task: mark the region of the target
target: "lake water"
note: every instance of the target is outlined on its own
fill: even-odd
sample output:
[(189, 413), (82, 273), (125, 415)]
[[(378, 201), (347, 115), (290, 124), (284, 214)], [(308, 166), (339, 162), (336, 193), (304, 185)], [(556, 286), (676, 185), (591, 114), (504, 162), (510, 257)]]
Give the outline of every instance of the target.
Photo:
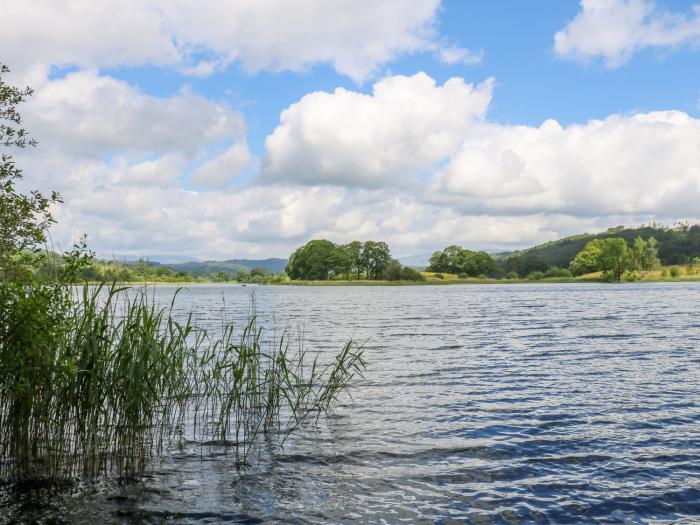
[[(155, 464), (153, 472), (140, 483), (121, 487), (106, 481), (90, 487), (2, 494), (0, 512), (5, 520), (86, 523), (223, 523), (355, 523), (532, 523), (700, 523), (700, 284), (661, 283), (657, 284), (561, 284), (387, 287), (285, 287), (195, 286), (180, 293), (179, 316), (193, 310), (200, 323), (218, 326), (224, 301), (228, 316), (243, 321), (247, 315), (250, 290), (254, 289), (261, 323), (279, 331), (303, 323), (307, 350), (336, 353), (350, 336), (366, 344), (367, 374), (349, 399), (316, 431), (304, 431), (278, 450), (261, 451), (259, 464), (245, 472), (236, 471), (231, 457), (193, 447), (173, 452)], [(157, 297), (168, 301), (175, 288), (157, 287)]]

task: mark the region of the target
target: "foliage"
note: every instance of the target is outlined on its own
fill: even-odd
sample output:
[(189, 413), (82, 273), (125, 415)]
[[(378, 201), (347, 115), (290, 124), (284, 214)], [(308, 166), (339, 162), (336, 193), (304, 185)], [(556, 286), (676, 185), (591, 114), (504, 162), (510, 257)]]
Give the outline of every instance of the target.
[(527, 279), (532, 280), (539, 280), (543, 279), (545, 276), (544, 272), (538, 271), (534, 271), (527, 275)]
[(573, 278), (572, 272), (567, 269), (561, 269), (556, 267), (552, 267), (544, 273), (544, 278)]
[(391, 261), (390, 251), (388, 245), (384, 242), (370, 241), (366, 241), (363, 246), (362, 252), (360, 260), (366, 274), (367, 278), (373, 280), (380, 279), (386, 269), (389, 265)]
[(337, 258), (339, 251), (334, 243), (327, 240), (313, 240), (294, 251), (290, 257), (286, 270), (291, 279), (320, 280), (324, 280), (329, 279), (337, 263)]
[(626, 241), (621, 238), (610, 238), (602, 241), (603, 245), (598, 260), (598, 269), (602, 271), (604, 280), (613, 281), (620, 281), (626, 270), (630, 268), (631, 259), (628, 254), (628, 246)]
[(520, 277), (524, 277), (535, 271), (545, 272), (549, 266), (546, 262), (535, 255), (524, 253), (517, 255), (513, 255), (508, 258), (503, 265), (505, 271), (509, 273), (514, 272)]
[(401, 280), (408, 281), (425, 281), (425, 277), (415, 270), (408, 267), (404, 267), (397, 259), (392, 259), (390, 263), (384, 272), (382, 279), (390, 281), (397, 281)]
[(616, 237), (602, 239), (595, 239), (587, 243), (585, 247), (576, 256), (571, 264), (571, 271), (577, 275), (599, 271), (602, 272), (603, 280), (614, 281), (620, 281), (626, 273), (629, 280), (639, 279), (639, 272), (649, 271), (660, 264), (657, 256), (658, 244), (652, 236), (645, 241), (641, 237), (637, 237), (630, 247), (624, 238)]
[(344, 276), (348, 280), (352, 275), (359, 280), (363, 275), (368, 279), (374, 280), (381, 279), (390, 267), (392, 260), (389, 248), (385, 242), (369, 241), (362, 242), (354, 241), (345, 245), (337, 245), (327, 240), (313, 240), (299, 248), (290, 256), (286, 271), (291, 279), (314, 280), (325, 280)]
[[(619, 226), (598, 234), (581, 234), (549, 242), (516, 252), (508, 257), (499, 257), (499, 262), (506, 271), (516, 270), (521, 275), (527, 275), (514, 266), (519, 258), (529, 256), (541, 261), (545, 267), (527, 269), (531, 271), (537, 269), (544, 271), (550, 266), (569, 267), (576, 256), (591, 241), (595, 239), (602, 240), (613, 237), (622, 238), (631, 245), (638, 236), (645, 240), (654, 237), (658, 243), (658, 257), (662, 265), (687, 265), (696, 257), (700, 256), (700, 225), (690, 225), (683, 222), (672, 226), (665, 226), (658, 224), (651, 224), (643, 226), (626, 228)], [(507, 262), (512, 260), (510, 267)]]
[(598, 270), (599, 266), (599, 261), (603, 248), (603, 240), (599, 239), (594, 239), (586, 244), (584, 248), (576, 255), (570, 266), (571, 272), (575, 275), (580, 275), (594, 272)]
[(437, 251), (430, 257), (430, 265), (427, 269), (428, 272), (439, 272), (457, 274), (464, 274), (471, 277), (477, 277), (481, 275), (487, 275), (492, 277), (497, 276), (501, 273), (498, 267), (492, 257), (483, 251), (475, 252), (456, 245), (450, 245), (441, 252)]
[[(0, 478), (18, 481), (95, 475), (114, 471), (121, 476), (131, 476), (145, 469), (148, 458), (178, 438), (204, 440), (234, 448), (238, 465), (244, 464), (251, 448), (261, 436), (284, 438), (301, 423), (317, 421), (364, 370), (362, 351), (349, 341), (332, 362), (323, 364), (317, 358), (310, 360), (299, 343), (296, 353), (290, 351), (287, 334), (263, 350), (254, 315), (239, 340), (231, 324), (223, 320), (221, 335), (215, 336), (193, 325), (191, 317), (181, 324), (172, 315), (175, 299), (168, 310), (151, 305), (145, 290), (134, 297), (127, 288), (82, 287), (82, 296), (71, 284), (97, 269), (84, 237), (67, 254), (38, 253), (40, 244), (46, 241), (46, 230), (53, 221), (48, 207), (59, 200), (55, 193), (49, 199), (34, 191), (27, 195), (16, 192), (14, 184), (22, 175), (8, 156), (4, 156), (0, 174)], [(0, 117), (17, 125), (21, 122), (15, 107), (31, 90), (19, 91), (4, 84), (0, 75)], [(1, 124), (0, 143), (22, 147), (30, 144), (24, 130)], [(116, 270), (144, 275), (150, 272), (168, 274), (170, 269), (152, 267), (144, 260), (130, 267), (116, 266)], [(268, 270), (255, 268), (249, 273), (253, 279), (268, 278)]]
[(676, 278), (680, 277), (681, 273), (680, 268), (677, 266), (673, 266), (669, 268), (669, 273), (672, 278)]
[(136, 293), (114, 287), (83, 288), (81, 298), (74, 296), (78, 289), (51, 283), (2, 283), (0, 289), (0, 477), (13, 480), (52, 479), (114, 472), (127, 477), (145, 470), (149, 458), (177, 440), (224, 445), (233, 450), (238, 465), (243, 465), (260, 437), (281, 441), (301, 423), (316, 421), (364, 370), (363, 352), (350, 341), (332, 361), (324, 364), (290, 341), (289, 333), (263, 347), (254, 315), (239, 337), (230, 323), (224, 322), (220, 334), (216, 336), (194, 326), (190, 318), (181, 324), (172, 317), (175, 299), (167, 310), (150, 303), (146, 290)]
[[(40, 258), (41, 247), (46, 241), (46, 228), (54, 222), (50, 209), (51, 205), (61, 201), (60, 196), (53, 191), (48, 197), (37, 191), (22, 193), (17, 190), (16, 183), (22, 179), (22, 172), (15, 164), (11, 156), (4, 153), (0, 158), (0, 279), (27, 280), (29, 268), (35, 265)], [(4, 65), (0, 64), (0, 145), (22, 148), (35, 145), (34, 141), (28, 138), (26, 130), (21, 127), (21, 118), (16, 107), (34, 92), (29, 88), (20, 89), (5, 83), (2, 76), (10, 70)]]
[(694, 257), (692, 261), (687, 265), (686, 270), (686, 274), (689, 275), (695, 275), (700, 269), (700, 257)]

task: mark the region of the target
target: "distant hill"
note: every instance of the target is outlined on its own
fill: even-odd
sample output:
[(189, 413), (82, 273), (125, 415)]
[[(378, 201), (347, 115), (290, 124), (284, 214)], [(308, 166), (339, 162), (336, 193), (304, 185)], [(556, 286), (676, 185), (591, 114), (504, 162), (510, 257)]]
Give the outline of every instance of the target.
[(686, 264), (696, 257), (700, 257), (700, 225), (691, 226), (683, 224), (671, 228), (657, 225), (629, 228), (621, 226), (609, 229), (605, 232), (594, 234), (587, 233), (568, 237), (510, 253), (503, 253), (493, 257), (503, 264), (508, 258), (518, 256), (524, 257), (528, 256), (536, 258), (544, 262), (548, 266), (567, 267), (581, 249), (590, 241), (597, 238), (601, 239), (613, 237), (620, 237), (630, 242), (639, 237), (646, 239), (653, 236), (659, 243), (659, 258), (664, 265)]
[(272, 273), (283, 272), (287, 264), (287, 260), (278, 258), (270, 258), (261, 260), (241, 259), (234, 259), (223, 261), (193, 261), (177, 263), (158, 263), (150, 262), (154, 265), (166, 266), (176, 271), (190, 272), (194, 275), (210, 272), (225, 272), (230, 274), (234, 274), (240, 270), (244, 270), (249, 271), (253, 268), (264, 268)]
[(131, 262), (137, 262), (140, 260), (148, 261), (152, 263), (171, 264), (177, 264), (189, 262), (199, 262), (199, 259), (192, 257), (173, 255), (127, 255), (105, 254), (99, 253), (99, 259), (106, 261)]
[(276, 258), (268, 258), (259, 260), (251, 259), (232, 259), (224, 262), (234, 264), (244, 267), (249, 268), (259, 267), (257, 268), (264, 268), (271, 272), (275, 273), (284, 271), (288, 263), (288, 259)]

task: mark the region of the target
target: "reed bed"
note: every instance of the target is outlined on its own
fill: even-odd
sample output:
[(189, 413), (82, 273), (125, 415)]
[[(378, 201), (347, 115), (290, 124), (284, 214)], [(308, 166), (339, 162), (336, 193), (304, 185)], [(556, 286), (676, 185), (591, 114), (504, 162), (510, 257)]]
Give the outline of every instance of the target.
[(329, 364), (323, 365), (287, 333), (263, 343), (263, 330), (257, 325), (254, 308), (242, 332), (224, 319), (217, 335), (197, 327), (191, 316), (179, 323), (172, 315), (176, 297), (168, 308), (158, 307), (143, 289), (137, 293), (118, 286), (74, 288), (45, 285), (4, 285), (0, 287), (0, 479), (14, 482), (86, 478), (105, 475), (132, 477), (146, 471), (150, 459), (170, 448), (186, 445), (224, 447), (234, 456), (237, 467), (245, 466), (252, 450), (265, 438), (281, 444), (301, 424), (317, 422), (364, 371), (363, 351), (350, 340)]

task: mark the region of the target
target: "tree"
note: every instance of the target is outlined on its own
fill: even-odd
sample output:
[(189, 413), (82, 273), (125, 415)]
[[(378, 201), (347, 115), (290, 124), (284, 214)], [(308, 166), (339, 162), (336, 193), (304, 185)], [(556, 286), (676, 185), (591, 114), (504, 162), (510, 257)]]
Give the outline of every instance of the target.
[(333, 243), (327, 240), (313, 240), (299, 248), (290, 256), (286, 271), (290, 278), (295, 280), (299, 279), (308, 280), (328, 280), (336, 267), (338, 247)]
[(354, 271), (358, 280), (360, 279), (363, 270), (362, 261), (362, 253), (364, 246), (362, 242), (358, 241), (353, 241), (340, 247), (342, 251), (347, 255), (347, 259), (346, 278), (349, 278), (350, 271)]
[(421, 273), (414, 269), (409, 267), (404, 267), (401, 272), (401, 279), (409, 281), (426, 281), (425, 277)]
[[(45, 243), (47, 228), (55, 221), (50, 211), (50, 206), (61, 201), (59, 194), (53, 191), (48, 198), (37, 191), (22, 194), (16, 190), (16, 182), (22, 178), (22, 171), (17, 168), (11, 156), (4, 153), (0, 159), (0, 279), (18, 279), (24, 272), (24, 268), (29, 265), (36, 265), (41, 245)], [(0, 145), (22, 148), (36, 145), (35, 141), (28, 138), (26, 130), (21, 127), (21, 118), (16, 107), (34, 92), (30, 88), (20, 89), (5, 83), (2, 77), (10, 69), (0, 63)]]
[(396, 259), (392, 259), (387, 267), (384, 272), (383, 278), (386, 280), (402, 280), (402, 266), (400, 262)]
[(602, 248), (599, 257), (599, 268), (603, 273), (603, 279), (610, 281), (620, 281), (629, 265), (628, 250), (627, 242), (621, 238), (607, 238), (602, 241)]
[(637, 237), (630, 247), (624, 238), (616, 237), (602, 239), (595, 239), (587, 243), (583, 250), (578, 253), (570, 265), (571, 271), (576, 275), (598, 271), (603, 272), (603, 279), (610, 281), (620, 281), (625, 274), (634, 278), (638, 272), (649, 271), (660, 264), (657, 254), (658, 250), (658, 243), (652, 236), (645, 241), (641, 237)]
[(382, 277), (386, 280), (393, 281), (403, 280), (406, 281), (424, 281), (425, 277), (415, 270), (411, 268), (403, 266), (399, 261), (392, 258)]
[(460, 274), (464, 274), (475, 277), (481, 275), (487, 275), (494, 276), (499, 274), (500, 270), (492, 257), (483, 251), (475, 252), (456, 245), (450, 245), (441, 252), (435, 252), (430, 259), (430, 265), (427, 271), (434, 272)]
[(438, 251), (433, 254), (430, 259), (430, 266), (428, 267), (428, 271), (433, 272), (456, 273), (461, 273), (461, 266), (463, 263), (463, 249), (457, 245), (449, 245), (442, 252)]
[(654, 237), (650, 237), (646, 242), (640, 237), (636, 237), (629, 252), (628, 271), (636, 275), (637, 272), (644, 272), (652, 270), (660, 264), (658, 257), (658, 244)]
[(251, 277), (250, 272), (242, 268), (236, 272), (234, 277), (236, 281), (242, 283), (246, 283), (251, 281)]
[(581, 275), (594, 272), (599, 271), (599, 263), (600, 255), (603, 249), (603, 240), (599, 239), (594, 239), (586, 244), (584, 248), (576, 255), (570, 266), (571, 272), (575, 275)]
[(465, 251), (469, 252), (466, 259), (466, 263), (463, 267), (463, 272), (471, 276), (478, 276), (485, 275), (493, 277), (503, 273), (502, 272), (497, 265), (491, 256), (482, 251), (477, 252)]
[(515, 271), (520, 277), (524, 277), (535, 271), (545, 272), (549, 267), (548, 263), (536, 255), (529, 253), (522, 253), (524, 254), (514, 255), (508, 258), (505, 265), (505, 271), (510, 272)]
[(391, 261), (390, 251), (388, 246), (385, 242), (369, 241), (365, 241), (363, 248), (361, 258), (363, 265), (366, 270), (368, 279), (379, 279)]

